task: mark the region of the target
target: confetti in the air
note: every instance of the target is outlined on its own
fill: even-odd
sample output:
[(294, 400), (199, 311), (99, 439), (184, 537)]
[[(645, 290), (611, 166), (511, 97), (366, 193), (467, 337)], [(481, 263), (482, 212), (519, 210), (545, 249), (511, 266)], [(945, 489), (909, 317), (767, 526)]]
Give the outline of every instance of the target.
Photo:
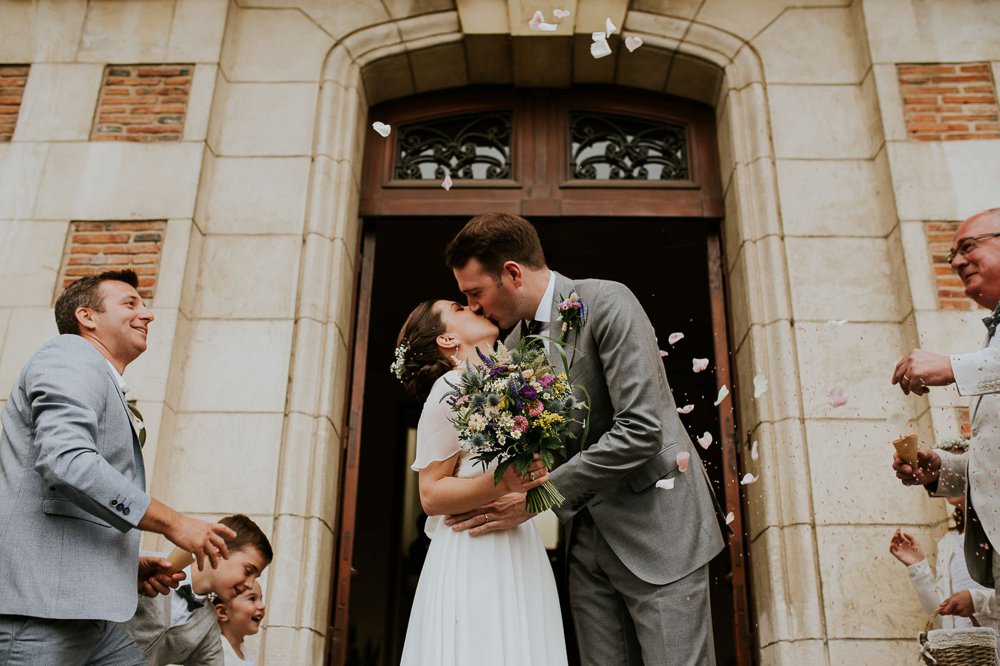
[(758, 443), (755, 439), (752, 443), (750, 455), (752, 460), (756, 461), (759, 458)]
[(701, 372), (707, 368), (709, 363), (708, 358), (692, 358), (692, 366), (693, 372), (697, 373)]
[(681, 414), (687, 414), (691, 413), (694, 409), (694, 404), (687, 404), (682, 407), (677, 407), (677, 412)]
[(390, 135), (391, 131), (391, 125), (377, 121), (372, 123), (372, 127), (374, 131), (384, 138), (386, 138)]
[(673, 489), (675, 481), (672, 477), (658, 480), (655, 484), (657, 488), (667, 490)]
[(846, 405), (848, 401), (848, 399), (843, 389), (839, 387), (832, 388), (828, 395), (830, 405), (834, 407), (838, 407)]
[(640, 36), (631, 35), (625, 38), (625, 45), (629, 52), (633, 52), (641, 46), (643, 45), (643, 41)]
[(670, 345), (674, 345), (685, 337), (684, 333), (678, 332), (673, 332), (668, 337), (668, 342)]
[(730, 512), (726, 515), (725, 519), (726, 521), (726, 525), (728, 525), (732, 523), (735, 519), (734, 512)]
[(558, 29), (557, 25), (545, 22), (543, 13), (539, 10), (536, 10), (529, 22), (529, 28), (538, 31), (554, 31)]
[(566, 18), (570, 16), (571, 12), (565, 9), (555, 9), (553, 12), (554, 17), (558, 19)]
[(848, 322), (848, 320), (830, 320), (826, 322), (825, 326), (829, 329), (833, 329), (838, 328)]
[(755, 476), (748, 472), (743, 477), (740, 482), (741, 485), (749, 485), (757, 481), (759, 477)]
[(714, 403), (714, 406), (718, 406), (729, 394), (729, 390), (727, 386), (723, 385), (719, 390), (717, 398)]
[(668, 352), (664, 350), (659, 350), (659, 353), (661, 358), (666, 357), (668, 356)]
[(606, 37), (605, 32), (594, 32), (592, 35), (593, 42), (591, 45), (591, 53), (594, 58), (597, 59), (610, 55), (612, 51)]
[(753, 380), (754, 386), (754, 391), (753, 398), (758, 398), (768, 390), (768, 380), (762, 375), (756, 375)]
[(713, 439), (711, 432), (705, 431), (701, 436), (697, 437), (697, 442), (703, 449), (707, 449), (712, 443)]
[(690, 452), (681, 452), (676, 455), (676, 459), (678, 470), (683, 473), (688, 469), (690, 458)]
[(446, 173), (446, 174), (440, 186), (447, 191), (449, 191), (453, 185), (453, 182), (450, 173)]
[(609, 37), (617, 31), (617, 27), (613, 23), (609, 17), (608, 17), (605, 24), (606, 30), (606, 36)]

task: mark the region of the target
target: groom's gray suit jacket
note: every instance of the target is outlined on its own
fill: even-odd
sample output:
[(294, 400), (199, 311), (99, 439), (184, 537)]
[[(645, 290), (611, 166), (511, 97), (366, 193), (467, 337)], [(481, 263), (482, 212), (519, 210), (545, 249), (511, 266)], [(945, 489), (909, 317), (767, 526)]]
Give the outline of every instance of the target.
[(122, 393), (107, 361), (90, 343), (78, 335), (62, 335), (46, 343), (24, 366), (0, 418), (4, 430), (0, 436), (0, 613), (46, 618), (123, 621), (131, 618), (136, 608), (139, 531), (134, 528), (149, 506), (142, 455)]
[[(578, 416), (591, 419), (587, 442), (568, 439), (568, 459), (551, 473), (550, 480), (567, 500), (555, 513), (566, 522), (586, 507), (605, 540), (634, 575), (650, 584), (667, 584), (688, 575), (711, 560), (724, 546), (717, 516), (719, 509), (699, 456), (677, 413), (652, 325), (632, 291), (620, 283), (601, 280), (572, 280), (557, 273), (548, 336), (558, 339), (562, 323), (555, 305), (575, 291), (589, 310), (582, 329), (567, 332), (566, 347), (571, 382), (585, 386), (591, 400), (590, 413)], [(676, 457), (680, 452), (690, 453), (690, 467), (684, 474), (678, 471)], [(655, 485), (661, 478), (674, 478), (674, 489), (660, 490)], [(561, 356), (552, 348), (549, 357), (556, 371), (563, 368)], [(521, 339), (517, 326), (507, 341), (510, 347)]]

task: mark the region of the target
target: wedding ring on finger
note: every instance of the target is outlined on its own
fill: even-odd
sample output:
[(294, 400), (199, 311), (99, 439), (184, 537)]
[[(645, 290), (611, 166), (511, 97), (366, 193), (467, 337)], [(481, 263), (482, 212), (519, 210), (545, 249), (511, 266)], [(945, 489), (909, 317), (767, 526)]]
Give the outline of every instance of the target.
[(535, 479), (535, 474), (532, 470), (532, 472), (529, 472), (529, 477), (530, 481), (534, 481)]
[(486, 513), (484, 515), (484, 524), (488, 523), (489, 521), (489, 515), (490, 514)]

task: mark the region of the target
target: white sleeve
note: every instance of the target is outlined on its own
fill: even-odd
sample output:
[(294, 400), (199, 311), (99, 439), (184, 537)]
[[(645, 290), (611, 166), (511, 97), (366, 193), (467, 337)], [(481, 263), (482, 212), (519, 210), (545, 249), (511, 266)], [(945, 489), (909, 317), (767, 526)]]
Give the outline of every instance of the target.
[(452, 412), (450, 405), (442, 400), (449, 388), (442, 377), (434, 386), (425, 403), (418, 423), (415, 458), (411, 466), (411, 470), (418, 471), (433, 463), (449, 459), (461, 450), (457, 431), (449, 419)]
[(932, 492), (928, 490), (929, 495), (935, 497), (964, 497), (966, 492), (968, 456), (955, 454), (941, 449), (935, 449), (941, 460), (941, 466), (936, 489)]
[(990, 621), (994, 621), (998, 619), (997, 602), (995, 591), (987, 588), (978, 587), (980, 588), (969, 588), (972, 599), (974, 610), (974, 614), (979, 623), (984, 625), (984, 620)]
[(935, 579), (928, 561), (925, 559), (907, 567), (909, 579), (917, 594), (926, 613), (931, 614), (941, 602)]
[(981, 395), (1000, 392), (1000, 347), (989, 346), (975, 352), (951, 355), (951, 363), (957, 389), (962, 396)]

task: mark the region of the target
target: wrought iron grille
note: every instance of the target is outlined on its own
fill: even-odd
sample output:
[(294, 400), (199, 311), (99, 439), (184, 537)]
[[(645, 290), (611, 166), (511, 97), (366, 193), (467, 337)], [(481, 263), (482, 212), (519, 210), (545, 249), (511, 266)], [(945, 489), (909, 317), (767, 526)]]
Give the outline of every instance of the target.
[(689, 180), (688, 152), (685, 126), (624, 116), (584, 111), (570, 111), (570, 135), (571, 141), (570, 172), (571, 178), (583, 180)]
[(490, 180), (511, 178), (512, 144), (512, 111), (501, 111), (477, 115), (457, 116), (404, 125), (399, 128), (394, 173), (396, 179), (421, 180), (440, 180), (448, 173), (458, 179)]

